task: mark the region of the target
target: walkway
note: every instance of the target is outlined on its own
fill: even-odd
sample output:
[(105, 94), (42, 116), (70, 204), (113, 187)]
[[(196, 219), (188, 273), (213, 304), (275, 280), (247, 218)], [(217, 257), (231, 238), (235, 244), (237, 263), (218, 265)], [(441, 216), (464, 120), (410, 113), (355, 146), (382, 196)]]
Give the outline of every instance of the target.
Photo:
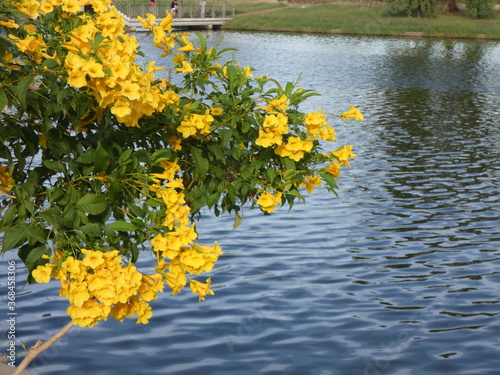
[[(190, 5), (179, 8), (179, 17), (174, 19), (173, 29), (188, 29), (190, 28), (209, 29), (221, 27), (227, 21), (231, 20), (234, 16), (234, 6), (218, 5), (211, 4), (206, 6), (204, 14), (200, 14), (200, 10), (199, 6)], [(125, 21), (126, 26), (131, 30), (136, 31), (147, 31), (143, 28), (141, 23), (136, 20), (138, 16), (145, 18), (147, 13), (151, 11), (149, 6), (125, 4), (119, 2), (114, 4)], [(158, 18), (165, 16), (170, 7), (166, 5), (157, 5), (153, 11)]]

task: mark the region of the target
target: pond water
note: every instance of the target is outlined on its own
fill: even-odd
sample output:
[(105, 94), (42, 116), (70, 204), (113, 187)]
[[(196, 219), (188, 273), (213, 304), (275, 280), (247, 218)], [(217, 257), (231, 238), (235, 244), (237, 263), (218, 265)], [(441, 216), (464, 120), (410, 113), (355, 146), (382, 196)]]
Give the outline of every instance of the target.
[[(256, 69), (254, 75), (268, 74), (282, 83), (300, 78), (301, 86), (319, 91), (323, 96), (312, 98), (304, 109), (340, 113), (355, 104), (365, 114), (365, 122), (333, 121), (340, 144), (352, 144), (358, 157), (342, 172), (338, 199), (319, 189), (289, 212), (284, 208), (266, 218), (256, 211), (245, 211), (244, 223), (234, 232), (231, 217), (215, 218), (207, 214), (198, 224), (202, 244), (218, 240), (225, 252), (211, 276), (216, 294), (201, 303), (187, 290), (175, 298), (168, 295), (153, 303), (154, 316), (148, 326), (138, 325), (132, 320), (121, 323), (110, 320), (90, 329), (76, 328), (35, 361), (31, 369), (42, 374), (99, 374), (252, 375), (256, 374), (327, 375), (391, 374), (396, 375), (451, 374), (500, 374), (500, 46), (499, 42), (222, 32), (205, 32), (210, 44), (238, 47), (237, 60)], [(27, 285), (18, 297), (17, 336), (29, 345), (52, 334), (67, 322), (66, 302), (57, 297), (57, 285)], [(147, 51), (148, 58), (157, 59), (154, 51)], [(19, 281), (26, 272), (18, 269)]]

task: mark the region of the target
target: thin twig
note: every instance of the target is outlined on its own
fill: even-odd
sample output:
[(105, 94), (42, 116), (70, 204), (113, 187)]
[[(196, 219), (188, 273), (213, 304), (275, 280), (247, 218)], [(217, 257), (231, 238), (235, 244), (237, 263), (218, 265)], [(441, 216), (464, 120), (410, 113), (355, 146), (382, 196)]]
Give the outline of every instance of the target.
[(12, 195), (6, 193), (2, 191), (0, 191), (0, 195), (2, 195), (6, 197), (14, 199), (15, 197), (16, 196)]
[(59, 331), (55, 335), (45, 342), (40, 341), (42, 340), (37, 341), (35, 345), (28, 350), (27, 354), (13, 373), (12, 375), (22, 375), (23, 370), (27, 367), (29, 363), (35, 359), (38, 355), (47, 349), (53, 344), (57, 341), (73, 327), (74, 323), (72, 321), (67, 324)]

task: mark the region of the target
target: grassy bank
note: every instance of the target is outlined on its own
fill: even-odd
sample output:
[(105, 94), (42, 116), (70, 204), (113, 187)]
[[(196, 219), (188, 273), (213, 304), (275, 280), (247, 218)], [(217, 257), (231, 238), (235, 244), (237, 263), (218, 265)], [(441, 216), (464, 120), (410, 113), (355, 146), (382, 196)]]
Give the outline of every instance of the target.
[[(256, 7), (258, 3), (246, 3), (247, 13), (240, 11), (238, 16), (224, 25), (224, 29), (256, 31), (273, 31), (319, 33), (336, 33), (356, 35), (411, 36), (465, 38), (483, 38), (500, 40), (500, 16), (494, 19), (484, 20), (476, 20), (469, 18), (462, 14), (449, 15), (438, 12), (437, 17), (433, 18), (414, 18), (389, 16), (386, 6), (378, 4), (367, 7), (361, 7), (358, 3), (343, 3), (319, 5), (302, 5), (298, 4), (283, 7), (283, 4), (275, 3), (266, 3), (266, 9), (273, 7), (281, 7), (271, 11), (252, 12), (252, 7)], [(238, 9), (244, 2), (235, 6)]]

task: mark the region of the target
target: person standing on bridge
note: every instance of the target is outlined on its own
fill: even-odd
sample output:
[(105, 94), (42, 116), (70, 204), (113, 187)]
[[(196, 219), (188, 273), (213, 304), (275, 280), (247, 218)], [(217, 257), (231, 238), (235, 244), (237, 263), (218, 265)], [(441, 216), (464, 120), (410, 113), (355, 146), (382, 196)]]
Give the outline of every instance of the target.
[(155, 0), (150, 0), (149, 3), (150, 11), (148, 11), (152, 14), (155, 14)]
[(171, 4), (171, 13), (173, 18), (177, 18), (178, 16), (178, 5), (177, 0), (173, 0)]

